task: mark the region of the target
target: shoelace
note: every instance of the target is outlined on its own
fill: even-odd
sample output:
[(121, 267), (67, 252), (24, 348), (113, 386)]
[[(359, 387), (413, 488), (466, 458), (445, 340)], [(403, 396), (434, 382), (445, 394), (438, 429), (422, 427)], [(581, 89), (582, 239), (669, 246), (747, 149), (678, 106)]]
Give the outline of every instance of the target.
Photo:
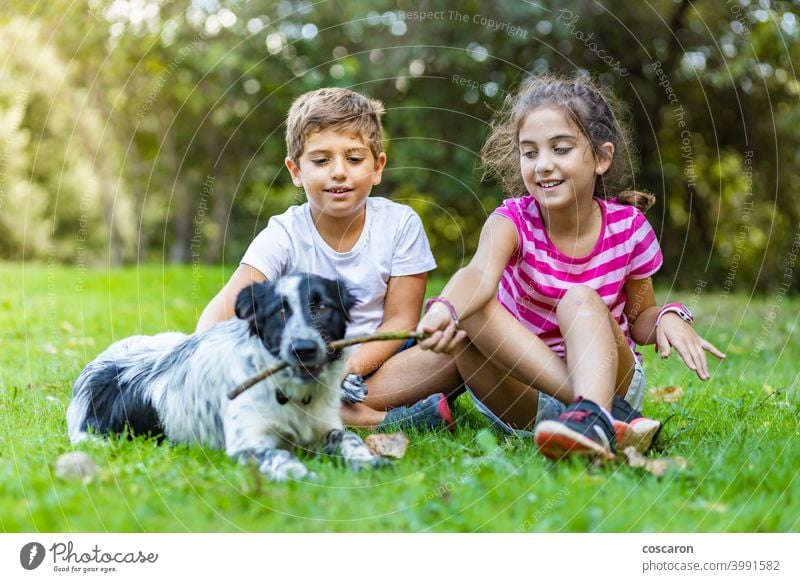
[(585, 418), (591, 414), (591, 412), (586, 410), (573, 410), (571, 411), (567, 411), (563, 413), (559, 416), (559, 420), (566, 421), (568, 420), (576, 422), (582, 422)]

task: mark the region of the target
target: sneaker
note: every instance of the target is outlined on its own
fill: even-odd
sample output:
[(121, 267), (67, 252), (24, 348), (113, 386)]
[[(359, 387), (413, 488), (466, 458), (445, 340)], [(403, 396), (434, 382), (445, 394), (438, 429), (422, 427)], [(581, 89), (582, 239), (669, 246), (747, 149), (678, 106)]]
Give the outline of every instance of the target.
[(639, 411), (634, 409), (629, 403), (619, 396), (615, 395), (613, 399), (611, 414), (614, 419), (613, 425), (616, 436), (618, 449), (623, 450), (627, 447), (632, 446), (640, 453), (645, 453), (651, 446), (661, 429), (662, 425), (660, 421), (644, 417)]
[(536, 444), (542, 454), (551, 459), (560, 459), (573, 454), (579, 454), (610, 459), (614, 457), (616, 436), (612, 425), (599, 405), (589, 400), (579, 397), (555, 420), (547, 420), (538, 425), (534, 435)]
[(446, 426), (452, 433), (453, 429), (453, 417), (447, 399), (443, 393), (436, 393), (410, 406), (402, 406), (388, 410), (385, 418), (376, 429), (382, 431), (395, 428), (403, 430), (412, 428), (419, 429), (434, 429)]

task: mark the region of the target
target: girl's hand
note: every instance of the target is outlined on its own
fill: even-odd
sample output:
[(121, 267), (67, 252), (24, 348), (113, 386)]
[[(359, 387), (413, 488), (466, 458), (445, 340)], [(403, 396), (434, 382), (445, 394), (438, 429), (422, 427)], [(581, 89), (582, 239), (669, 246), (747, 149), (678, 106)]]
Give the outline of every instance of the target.
[(419, 347), (424, 350), (431, 350), (438, 353), (453, 353), (467, 336), (466, 332), (462, 330), (457, 330), (449, 310), (442, 303), (433, 303), (428, 311), (417, 326), (417, 331), (432, 335), (419, 343)]
[(691, 325), (684, 321), (675, 313), (665, 313), (656, 329), (656, 351), (660, 351), (662, 359), (669, 357), (672, 348), (675, 348), (688, 368), (695, 371), (701, 380), (709, 380), (708, 366), (705, 351), (708, 351), (720, 359), (725, 359), (725, 355), (713, 345), (700, 337), (695, 331)]

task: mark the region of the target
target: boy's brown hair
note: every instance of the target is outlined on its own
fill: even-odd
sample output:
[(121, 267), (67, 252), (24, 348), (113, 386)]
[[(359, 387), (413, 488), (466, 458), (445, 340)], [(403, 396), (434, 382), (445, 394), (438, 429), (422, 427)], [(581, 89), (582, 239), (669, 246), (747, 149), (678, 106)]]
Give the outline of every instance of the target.
[(368, 98), (353, 91), (342, 88), (322, 88), (303, 94), (293, 102), (287, 117), (286, 139), (287, 155), (294, 163), (299, 165), (299, 158), (302, 154), (306, 140), (314, 133), (328, 129), (351, 131), (358, 133), (370, 149), (376, 161), (382, 150), (383, 131), (380, 117), (385, 112), (381, 101)]

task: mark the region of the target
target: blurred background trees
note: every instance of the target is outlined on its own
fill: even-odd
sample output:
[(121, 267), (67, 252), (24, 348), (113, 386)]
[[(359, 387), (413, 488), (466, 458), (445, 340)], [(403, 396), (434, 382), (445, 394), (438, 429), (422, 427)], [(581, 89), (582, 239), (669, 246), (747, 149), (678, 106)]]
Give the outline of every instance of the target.
[(611, 0), (587, 2), (464, 1), (460, 2), (388, 0), (356, 1), (112, 0), (30, 2), (2, 1), (0, 39), (0, 257), (9, 260), (47, 259), (83, 265), (140, 261), (234, 263), (270, 216), (303, 199), (284, 170), (283, 122), (291, 100), (307, 90), (329, 85), (347, 86), (384, 101), (389, 166), (375, 194), (408, 203), (421, 213), (443, 274), (449, 273), (470, 257), (485, 217), (505, 195), (495, 183), (481, 182), (478, 154), (493, 111), (524, 76), (548, 71), (593, 73), (629, 105), (642, 168), (633, 186), (655, 192), (659, 202), (647, 215), (660, 236), (667, 260), (660, 277), (679, 286), (693, 287), (702, 281), (723, 292), (800, 285), (792, 270), (800, 238), (800, 87), (794, 66), (800, 62), (800, 23), (795, 2), (770, 0), (656, 0), (640, 3)]

